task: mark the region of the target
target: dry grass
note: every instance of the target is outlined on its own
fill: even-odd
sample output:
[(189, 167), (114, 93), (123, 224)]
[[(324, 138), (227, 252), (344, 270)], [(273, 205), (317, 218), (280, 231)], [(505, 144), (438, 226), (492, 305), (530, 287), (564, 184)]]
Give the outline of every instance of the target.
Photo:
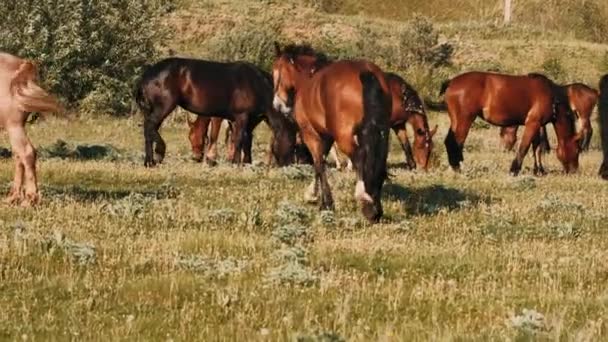
[[(562, 176), (553, 154), (548, 159), (549, 177), (532, 178), (528, 168), (518, 179), (506, 175), (512, 155), (498, 151), (497, 129), (473, 131), (467, 145), (465, 173), (456, 175), (449, 171), (442, 145), (437, 148), (436, 167), (428, 174), (407, 172), (393, 166), (403, 161), (394, 139), (390, 159), (395, 176), (385, 189), (386, 220), (377, 226), (366, 226), (352, 197), (354, 175), (332, 171), (330, 177), (339, 209), (330, 217), (303, 203), (301, 194), (309, 180), (291, 177), (289, 172), (260, 166), (237, 168), (224, 164), (212, 169), (189, 161), (185, 123), (168, 124), (162, 131), (169, 144), (169, 160), (158, 169), (145, 170), (139, 161), (85, 161), (43, 160), (40, 165), (44, 203), (34, 210), (4, 207), (0, 213), (0, 337), (11, 340), (26, 337), (38, 340), (74, 339), (85, 340), (277, 340), (331, 333), (349, 340), (510, 339), (535, 335), (543, 339), (595, 340), (606, 334), (608, 259), (608, 240), (603, 232), (608, 198), (599, 190), (606, 185), (595, 176), (601, 155), (596, 149), (583, 157), (581, 174), (574, 176)], [(135, 155), (141, 155), (141, 129), (135, 120), (70, 122), (52, 121), (29, 127), (36, 145), (46, 146), (61, 138), (71, 143), (107, 143)], [(57, 232), (77, 244), (94, 246), (95, 261), (82, 263), (67, 249), (49, 247), (48, 238)], [(283, 246), (275, 232), (291, 219), (305, 230), (287, 242), (297, 247)], [(261, 127), (256, 140), (256, 160), (262, 160), (268, 132)], [(7, 159), (0, 164), (1, 185), (9, 183), (13, 164)], [(431, 118), (440, 124), (439, 146), (448, 126), (444, 114)], [(534, 310), (545, 317), (538, 323), (530, 312), (523, 315), (523, 309)]]

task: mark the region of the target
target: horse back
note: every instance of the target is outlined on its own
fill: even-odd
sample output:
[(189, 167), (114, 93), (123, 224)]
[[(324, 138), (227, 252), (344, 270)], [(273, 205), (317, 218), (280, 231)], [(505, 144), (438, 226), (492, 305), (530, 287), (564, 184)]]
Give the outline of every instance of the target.
[(262, 71), (251, 64), (243, 62), (226, 63), (192, 59), (171, 58), (162, 61), (151, 67), (145, 73), (144, 78), (148, 83), (155, 82), (160, 85), (156, 95), (153, 90), (151, 96), (159, 96), (171, 94), (177, 104), (190, 111), (202, 115), (210, 115), (219, 116), (231, 119), (234, 114), (245, 113), (264, 112), (269, 106), (272, 93), (272, 89)]
[(364, 114), (363, 103), (363, 87), (359, 76), (364, 72), (371, 72), (376, 76), (385, 95), (385, 101), (390, 109), (392, 102), (388, 83), (382, 70), (371, 62), (345, 60), (332, 63), (314, 74), (309, 83), (301, 90), (296, 98), (296, 116), (299, 111), (304, 111), (310, 122), (318, 132), (334, 136), (338, 134), (351, 135), (353, 130), (363, 119)]

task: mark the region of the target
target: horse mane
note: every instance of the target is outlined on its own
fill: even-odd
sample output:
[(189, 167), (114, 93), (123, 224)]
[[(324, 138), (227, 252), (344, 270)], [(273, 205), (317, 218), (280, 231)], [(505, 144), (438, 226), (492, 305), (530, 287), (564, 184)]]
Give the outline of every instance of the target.
[[(553, 103), (554, 107), (561, 105), (565, 105), (568, 110), (568, 113), (573, 114), (568, 97), (567, 86), (563, 86), (556, 83), (544, 74), (534, 72), (532, 73), (528, 73), (527, 76), (534, 79), (539, 79), (544, 81), (550, 88), (552, 92), (553, 96)], [(573, 119), (574, 115), (572, 115)]]
[(317, 70), (325, 66), (326, 66), (332, 62), (325, 53), (319, 52), (314, 49), (308, 44), (289, 44), (283, 48), (283, 54), (289, 58), (296, 60), (295, 59), (300, 56), (307, 56), (315, 58), (315, 65), (314, 65)]

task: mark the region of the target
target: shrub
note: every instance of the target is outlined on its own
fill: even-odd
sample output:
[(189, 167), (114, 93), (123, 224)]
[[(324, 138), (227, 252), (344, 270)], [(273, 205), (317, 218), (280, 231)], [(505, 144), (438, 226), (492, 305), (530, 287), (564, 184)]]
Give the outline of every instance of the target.
[(206, 57), (214, 60), (225, 61), (247, 61), (257, 65), (266, 70), (270, 70), (274, 59), (274, 41), (278, 40), (278, 27), (267, 26), (263, 24), (252, 23), (244, 26), (238, 26), (226, 31), (220, 33), (207, 41), (205, 45)]
[(542, 63), (541, 68), (550, 78), (556, 82), (563, 82), (566, 76), (566, 72), (559, 58), (555, 57), (549, 57)]
[(156, 43), (164, 34), (164, 30), (157, 22), (158, 12), (168, 10), (173, 0), (159, 0), (155, 1), (137, 0), (122, 1), (118, 0), (99, 1), (87, 0), (24, 0), (0, 2), (0, 49), (27, 58), (35, 60), (39, 63), (43, 82), (51, 92), (58, 95), (71, 106), (82, 105), (85, 111), (102, 111), (112, 114), (125, 114), (131, 111), (131, 87), (143, 64), (155, 59), (160, 54)]
[(415, 16), (408, 24), (404, 30), (399, 35), (399, 63), (401, 68), (406, 68), (413, 64), (427, 64), (436, 67), (447, 66), (451, 64), (451, 60), (454, 48), (450, 43), (439, 43), (439, 34), (435, 29), (433, 24), (428, 18), (421, 16)]

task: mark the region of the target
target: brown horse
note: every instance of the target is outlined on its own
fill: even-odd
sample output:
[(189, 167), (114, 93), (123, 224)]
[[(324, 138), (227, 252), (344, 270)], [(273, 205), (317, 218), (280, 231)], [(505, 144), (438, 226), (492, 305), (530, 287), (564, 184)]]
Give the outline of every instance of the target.
[[(288, 118), (272, 110), (272, 79), (270, 75), (252, 64), (243, 62), (225, 63), (179, 58), (168, 58), (146, 68), (134, 91), (135, 99), (144, 116), (145, 158), (144, 165), (150, 167), (164, 159), (166, 145), (158, 131), (165, 118), (178, 106), (183, 108), (200, 116), (216, 116), (233, 122), (235, 151), (232, 163), (240, 163), (244, 154), (243, 163), (251, 162), (251, 148), (254, 129), (265, 115), (275, 135), (276, 142), (273, 146), (273, 153), (279, 165), (287, 164), (295, 138), (288, 135), (289, 131), (285, 126), (290, 125)], [(153, 158), (153, 143), (156, 145)]]
[(355, 192), (356, 199), (361, 202), (364, 216), (371, 222), (377, 221), (382, 215), (381, 194), (384, 181), (387, 175), (386, 162), (388, 151), (388, 132), (390, 125), (391, 96), (384, 74), (378, 66), (366, 61), (342, 61), (328, 63), (326, 58), (308, 46), (289, 45), (282, 50), (277, 43), (275, 60), (273, 64), (273, 76), (275, 88), (274, 107), (287, 115), (293, 114), (298, 124), (302, 138), (314, 160), (315, 177), (307, 193), (307, 199), (316, 201), (319, 184), (321, 189), (321, 209), (333, 209), (333, 200), (325, 169), (325, 158), (335, 140), (340, 150), (353, 160), (358, 179)]
[(598, 107), (599, 115), (599, 121), (601, 140), (602, 143), (603, 159), (599, 172), (600, 175), (603, 179), (608, 180), (608, 73), (600, 79), (599, 88), (599, 103)]
[[(212, 165), (216, 164), (217, 152), (217, 142), (223, 120), (223, 118), (198, 116), (195, 121), (187, 120), (189, 128), (189, 142), (190, 140), (194, 161), (201, 162), (204, 158), (208, 164)], [(226, 144), (229, 148), (228, 155), (228, 160), (233, 160), (234, 144)], [(230, 137), (230, 133), (231, 127), (229, 126), (226, 131), (226, 143)], [(209, 126), (211, 126), (211, 130), (209, 133)]]
[(21, 206), (29, 206), (37, 203), (39, 199), (36, 171), (36, 152), (25, 131), (25, 123), (30, 113), (35, 112), (47, 113), (58, 112), (61, 108), (55, 98), (50, 95), (36, 84), (37, 69), (33, 62), (5, 53), (0, 53), (0, 127), (4, 127), (8, 133), (15, 164), (15, 172), (13, 184), (5, 202), (13, 204), (21, 201)]
[(571, 111), (567, 95), (564, 89), (542, 75), (536, 74), (517, 76), (483, 72), (468, 72), (460, 75), (442, 85), (441, 94), (445, 93), (445, 98), (451, 122), (451, 127), (445, 141), (449, 162), (454, 170), (460, 170), (460, 163), (463, 159), (462, 150), (471, 125), (476, 117), (480, 116), (490, 124), (501, 126), (525, 125), (524, 133), (516, 156), (509, 171), (516, 176), (521, 170), (523, 160), (531, 144), (533, 144), (536, 174), (544, 173), (539, 146), (541, 127), (549, 122), (553, 123), (558, 139), (557, 155), (567, 173), (578, 169), (579, 142), (580, 135), (575, 134), (574, 115)]
[[(578, 118), (579, 124), (579, 130), (583, 137), (581, 140), (581, 148), (583, 151), (588, 150), (593, 132), (590, 119), (593, 110), (597, 103), (599, 94), (597, 90), (581, 83), (574, 83), (563, 86), (566, 88), (570, 106)], [(501, 138), (504, 148), (509, 151), (512, 150), (517, 139), (517, 132), (518, 126), (502, 127), (500, 133)], [(550, 150), (544, 125), (541, 132), (543, 135), (542, 141), (546, 151)]]
[[(433, 145), (432, 139), (437, 130), (437, 126), (430, 130), (426, 113), (423, 102), (414, 88), (398, 75), (393, 73), (385, 73), (386, 77), (392, 97), (392, 109), (390, 121), (391, 126), (397, 137), (405, 154), (406, 166), (409, 170), (417, 167), (424, 170), (428, 170), (428, 163)], [(414, 148), (412, 148), (407, 135), (406, 123), (412, 126), (414, 133)], [(336, 167), (340, 169), (342, 164), (334, 147), (331, 151), (332, 156), (336, 161)], [(347, 169), (352, 169), (352, 164), (349, 159), (347, 162)]]

